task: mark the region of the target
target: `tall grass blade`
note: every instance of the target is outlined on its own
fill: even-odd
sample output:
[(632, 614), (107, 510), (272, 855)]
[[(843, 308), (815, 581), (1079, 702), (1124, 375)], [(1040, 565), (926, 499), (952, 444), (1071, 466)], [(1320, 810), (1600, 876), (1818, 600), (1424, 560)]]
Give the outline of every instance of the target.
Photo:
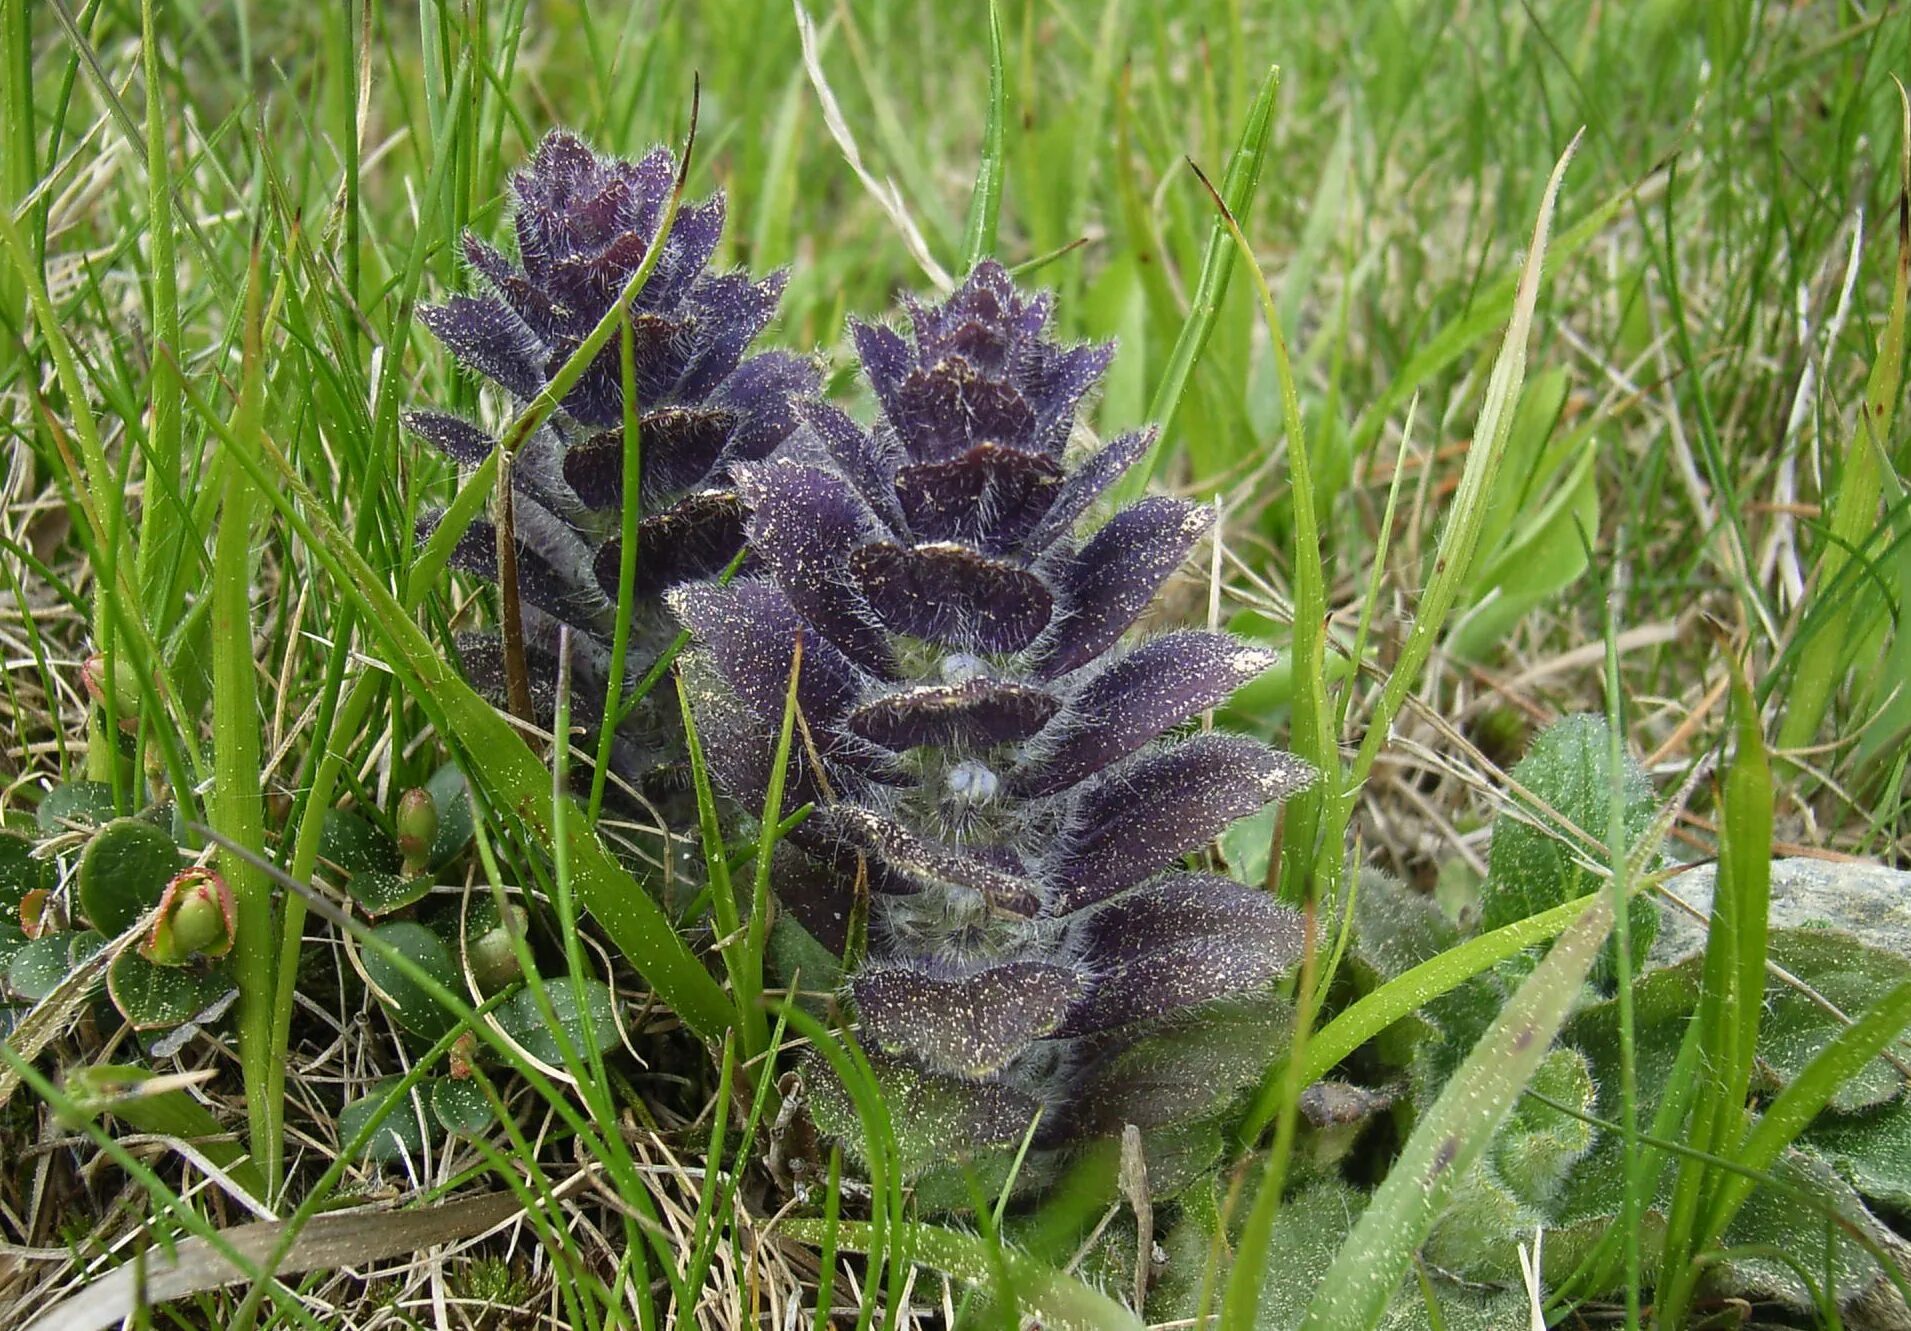
[[(1188, 313), (1149, 404), (1148, 416), (1159, 432), (1149, 451), (1116, 487), (1117, 502), (1128, 503), (1140, 495), (1159, 466), (1162, 451), (1194, 369), (1215, 328), (1238, 253), (1225, 217), (1217, 217), (1210, 233)], [(1236, 217), (1247, 215), (1257, 191), (1267, 149), (1280, 77), (1278, 65), (1267, 70), (1224, 175), (1220, 192), (1227, 214)]]
[(142, 499), (136, 575), (146, 610), (156, 623), (168, 622), (167, 607), (157, 599), (174, 553), (192, 528), (179, 497), (184, 406), (174, 381), (183, 352), (171, 198), (170, 157), (166, 135), (168, 120), (162, 84), (155, 0), (142, 0), (142, 39), (146, 102), (148, 198), (154, 348), (150, 381), (151, 420), (145, 459), (147, 482)]
[(1342, 795), (1322, 853), (1339, 853), (1331, 834), (1346, 825), (1355, 796), (1391, 733), (1392, 723), (1435, 645), (1473, 562), (1489, 496), (1513, 426), (1524, 376), (1527, 344), (1533, 321), (1552, 215), (1564, 174), (1579, 140), (1577, 134), (1555, 165), (1546, 187), (1506, 333), (1492, 371), (1465, 464), (1435, 556), (1432, 576), (1422, 593), (1409, 635), (1384, 685)]
[(1572, 924), (1516, 992), (1420, 1122), (1341, 1249), (1308, 1308), (1300, 1331), (1367, 1331), (1378, 1324), (1407, 1273), (1415, 1254), (1455, 1186), (1479, 1157), (1546, 1054), (1607, 938), (1613, 918), (1609, 897), (1596, 893), (1591, 905)]
[[(548, 772), (516, 730), (447, 663), (374, 568), (359, 554), (268, 433), (260, 438), (260, 457), (237, 454), (249, 474), (355, 607), (406, 689), (441, 729), (464, 749), (471, 773), (483, 782), (495, 807), (516, 822), (534, 844), (548, 850), (553, 841), (552, 798)], [(610, 855), (593, 830), (579, 818), (568, 827), (567, 841), (578, 898), (666, 1004), (698, 1035), (714, 1039), (734, 1021), (735, 1011), (726, 995), (689, 950), (660, 906)], [(194, 395), (194, 407), (210, 417)]]
[[(909, 1227), (915, 1258), (930, 1269), (969, 1283), (986, 1286), (996, 1280), (998, 1258), (1023, 1313), (1036, 1318), (1040, 1325), (1072, 1331), (1140, 1331), (1143, 1322), (1120, 1304), (1081, 1281), (1010, 1248), (998, 1246), (992, 1256), (991, 1246), (984, 1237), (937, 1226), (912, 1223)], [(838, 1221), (834, 1230), (837, 1248), (862, 1254), (873, 1250), (879, 1239), (870, 1222)], [(778, 1228), (785, 1235), (801, 1243), (820, 1245), (825, 1237), (825, 1220), (799, 1219), (784, 1221)]]
[(1341, 784), (1339, 748), (1329, 706), (1325, 665), (1326, 618), (1326, 572), (1319, 533), (1318, 504), (1293, 366), (1279, 312), (1265, 276), (1234, 213), (1198, 166), (1194, 166), (1254, 283), (1269, 333), (1279, 385), (1292, 491), (1294, 612), (1292, 657), (1295, 694), (1292, 715), (1292, 748), (1320, 774), (1312, 785), (1289, 800), (1285, 808), (1286, 832), (1282, 850), (1281, 895), (1292, 902), (1321, 895), (1331, 899), (1342, 859), (1338, 846), (1321, 864), (1321, 877), (1315, 874), (1316, 841), (1323, 803)]
[[(1887, 323), (1877, 346), (1858, 421), (1845, 451), (1838, 492), (1831, 508), (1829, 525), (1814, 575), (1814, 592), (1826, 602), (1819, 608), (1808, 602), (1797, 629), (1804, 642), (1785, 700), (1778, 739), (1780, 750), (1799, 750), (1812, 744), (1838, 685), (1851, 663), (1859, 625), (1872, 616), (1868, 609), (1862, 617), (1852, 595), (1833, 598), (1827, 595), (1852, 560), (1868, 561), (1869, 553), (1890, 527), (1877, 523), (1878, 503), (1885, 484), (1886, 458), (1872, 441), (1885, 442), (1891, 437), (1901, 390), (1908, 290), (1911, 286), (1911, 98), (1899, 84), (1903, 122), (1900, 139), (1901, 182), (1898, 198), (1898, 251)], [(1795, 777), (1800, 775), (1796, 763), (1786, 762), (1784, 771)]]
[(997, 0), (990, 0), (988, 8), (990, 48), (990, 87), (988, 111), (984, 129), (982, 150), (964, 233), (961, 269), (964, 274), (995, 251), (1005, 167), (1006, 78), (1001, 20)]
[[(263, 511), (255, 484), (239, 461), (240, 452), (256, 448), (262, 435), (265, 394), (263, 268), (256, 248), (246, 294), (242, 377), (230, 442), (220, 462), (223, 491), (214, 549), (211, 591), (214, 790), (208, 813), (212, 827), (230, 844), (256, 855), (264, 854), (261, 742), (251, 606), (254, 534)], [(277, 939), (271, 885), (245, 857), (222, 851), (219, 863), (238, 909), (232, 956), (239, 996), (237, 1010), (240, 1055), (252, 1152), (262, 1163), (269, 1185), (276, 1189), (281, 1172), (283, 1103), (268, 1094), (274, 1062), (284, 1055), (272, 1047)]]

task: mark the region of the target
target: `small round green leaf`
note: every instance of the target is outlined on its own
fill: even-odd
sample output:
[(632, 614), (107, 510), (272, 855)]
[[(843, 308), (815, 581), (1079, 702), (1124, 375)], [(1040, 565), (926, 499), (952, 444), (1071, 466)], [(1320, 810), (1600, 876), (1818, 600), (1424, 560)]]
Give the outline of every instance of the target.
[(0, 921), (17, 922), (17, 910), (26, 893), (51, 887), (48, 863), (31, 858), (32, 844), (26, 837), (10, 832), (0, 832)]
[(475, 1080), (443, 1077), (433, 1081), (431, 1093), (431, 1104), (434, 1116), (448, 1133), (476, 1137), (488, 1130), (495, 1122), (492, 1106)]
[[(360, 949), (366, 974), (396, 1020), (408, 1030), (428, 1040), (437, 1040), (455, 1026), (454, 1016), (379, 947), (369, 945)], [(463, 993), (463, 987), (449, 947), (438, 934), (420, 924), (404, 921), (376, 926), (372, 936), (409, 960), (453, 993)]]
[[(414, 1086), (406, 1103), (399, 1103), (388, 1112), (363, 1146), (362, 1157), (388, 1164), (408, 1157), (415, 1159), (423, 1150), (424, 1141), (421, 1117), (424, 1108), (419, 1090)], [(348, 1145), (397, 1092), (402, 1078), (388, 1078), (373, 1085), (366, 1095), (345, 1105), (339, 1114), (338, 1129), (341, 1145)]]
[(6, 973), (14, 957), (29, 941), (24, 932), (4, 916), (0, 916), (0, 981), (4, 981)]
[(99, 826), (112, 819), (115, 811), (111, 786), (103, 782), (81, 781), (66, 783), (53, 787), (42, 799), (36, 811), (36, 821), (41, 833), (49, 836), (70, 830), (70, 825)]
[(149, 822), (136, 818), (120, 818), (107, 823), (89, 842), (81, 858), (78, 873), (78, 893), (81, 908), (89, 922), (109, 936), (123, 932), (161, 900), (168, 883), (182, 866), (178, 850), (171, 838)]
[(351, 896), (369, 915), (376, 917), (388, 914), (417, 902), (429, 894), (434, 884), (430, 874), (420, 874), (408, 878), (378, 870), (362, 870), (352, 875), (347, 887)]
[[(501, 1026), (531, 1056), (552, 1066), (563, 1066), (566, 1060), (533, 991), (527, 987), (505, 1002), (496, 1012)], [(571, 1047), (580, 1057), (586, 1054), (583, 1028), (573, 986), (568, 977), (558, 976), (544, 981), (550, 1006)], [(616, 1046), (618, 1038), (613, 997), (607, 985), (596, 979), (585, 979), (584, 984), (589, 1017), (598, 1053), (605, 1053)]]
[(400, 859), (396, 845), (383, 829), (360, 815), (342, 809), (328, 809), (324, 814), (319, 847), (319, 857), (348, 875), (368, 871), (396, 873), (400, 866)]
[(425, 861), (428, 868), (439, 869), (460, 854), (473, 837), (474, 823), (468, 788), (463, 772), (454, 763), (446, 762), (427, 781), (424, 788), (430, 793), (438, 815), (436, 834)]
[(107, 971), (107, 989), (116, 1007), (136, 1031), (165, 1029), (181, 1025), (200, 1013), (228, 987), (214, 975), (189, 967), (154, 965), (129, 947), (114, 958)]
[(55, 935), (29, 941), (14, 954), (6, 973), (7, 988), (15, 995), (28, 1002), (37, 1003), (53, 991), (71, 970), (68, 941), (65, 935)]

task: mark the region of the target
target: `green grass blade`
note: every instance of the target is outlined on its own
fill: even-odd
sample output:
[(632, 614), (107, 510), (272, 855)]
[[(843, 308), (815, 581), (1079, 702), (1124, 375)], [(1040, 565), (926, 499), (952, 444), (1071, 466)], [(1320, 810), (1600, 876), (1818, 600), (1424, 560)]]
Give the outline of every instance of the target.
[(1479, 1157), (1546, 1054), (1605, 941), (1612, 922), (1611, 901), (1597, 894), (1516, 992), (1420, 1122), (1341, 1249), (1308, 1308), (1300, 1331), (1367, 1331), (1379, 1322), (1454, 1186)]
[(617, 726), (621, 716), (621, 703), (634, 609), (635, 582), (639, 550), (638, 532), (641, 519), (641, 430), (635, 378), (634, 331), (627, 312), (621, 323), (620, 350), (620, 378), (623, 396), (623, 445), (621, 463), (622, 497), (619, 518), (619, 565), (613, 640), (587, 810), (588, 821), (597, 822), (607, 784)]
[[(1723, 784), (1723, 827), (1717, 888), (1708, 929), (1696, 1023), (1698, 1047), (1692, 1110), (1685, 1126), (1686, 1139), (1703, 1153), (1728, 1156), (1745, 1131), (1746, 1105), (1755, 1059), (1755, 1042), (1764, 1001), (1773, 794), (1770, 768), (1759, 727), (1759, 711), (1734, 662), (1733, 706), (1738, 733), (1737, 749)], [(1699, 1158), (1682, 1159), (1667, 1214), (1663, 1264), (1668, 1273), (1683, 1273), (1706, 1245), (1705, 1232), (1722, 1179)], [(1676, 1274), (1666, 1300), (1675, 1326), (1682, 1307)]]
[[(1160, 431), (1148, 452), (1116, 487), (1117, 501), (1125, 503), (1139, 497), (1153, 475), (1196, 364), (1213, 333), (1238, 254), (1225, 218), (1216, 218), (1211, 231), (1190, 308), (1150, 402), (1148, 417)], [(1270, 136), (1280, 75), (1278, 66), (1268, 68), (1223, 178), (1220, 193), (1229, 216), (1247, 216), (1256, 194)]]
[(1715, 919), (1713, 931), (1725, 924), (1732, 936), (1738, 998), (1737, 1027), (1733, 1037), (1728, 1093), (1733, 1103), (1742, 1104), (1751, 1087), (1764, 999), (1767, 959), (1774, 818), (1772, 772), (1760, 726), (1760, 712), (1741, 671), (1734, 662), (1732, 686), (1738, 736), (1734, 762), (1724, 781), (1723, 832), (1715, 900), (1731, 900), (1730, 915)]
[(745, 1055), (752, 1056), (762, 1048), (757, 1038), (767, 1038), (767, 1023), (757, 1001), (761, 984), (760, 974), (752, 974), (747, 955), (747, 937), (741, 918), (728, 865), (717, 806), (687, 684), (678, 675), (678, 691), (709, 884), (714, 922), (718, 933), (717, 947), (731, 982), (736, 1011), (750, 1038)]
[[(1908, 289), (1911, 285), (1911, 99), (1899, 85), (1904, 120), (1900, 138), (1901, 183), (1898, 198), (1898, 248), (1887, 323), (1877, 347), (1857, 423), (1851, 434), (1823, 548), (1814, 575), (1814, 590), (1823, 598), (1850, 561), (1863, 560), (1888, 528), (1877, 524), (1877, 506), (1885, 484), (1885, 461), (1871, 443), (1890, 439), (1901, 391)], [(1781, 750), (1800, 750), (1813, 742), (1838, 684), (1851, 663), (1853, 600), (1849, 596), (1829, 601), (1820, 612), (1803, 616), (1798, 631), (1806, 637), (1783, 707), (1778, 743)], [(1787, 763), (1787, 772), (1798, 775), (1797, 765)]]
[[(1141, 1320), (1117, 1302), (1073, 1277), (1009, 1248), (999, 1248), (999, 1260), (1023, 1312), (1035, 1316), (1041, 1325), (1069, 1331), (1141, 1331)], [(995, 1281), (997, 1268), (988, 1243), (982, 1236), (930, 1225), (909, 1225), (915, 1258), (929, 1268), (962, 1281), (985, 1287)], [(835, 1231), (836, 1246), (843, 1251), (870, 1252), (879, 1239), (868, 1222), (838, 1221)], [(778, 1231), (801, 1243), (820, 1245), (825, 1237), (825, 1221), (811, 1219), (784, 1220)]]
[[(1471, 939), (1408, 970), (1348, 1006), (1310, 1037), (1301, 1071), (1303, 1087), (1314, 1083), (1340, 1062), (1397, 1021), (1517, 953), (1557, 936), (1590, 908), (1599, 895), (1595, 892)], [(1278, 1101), (1280, 1069), (1271, 1070), (1241, 1131), (1242, 1141), (1257, 1140), (1272, 1119)]]
[[(260, 439), (260, 456), (236, 454), (298, 536), (355, 605), (405, 687), (447, 735), (457, 740), (493, 797), (494, 806), (516, 821), (534, 843), (548, 850), (552, 843), (552, 800), (548, 773), (516, 730), (447, 663), (374, 568), (358, 552), (267, 433)], [(581, 817), (569, 827), (568, 846), (578, 898), (629, 960), (693, 1032), (715, 1038), (733, 1022), (736, 1009), (690, 951), (656, 902), (609, 853)], [(209, 417), (194, 395), (194, 406)]]
[(1292, 725), (1292, 746), (1319, 774), (1312, 786), (1288, 800), (1280, 886), (1282, 896), (1291, 901), (1322, 896), (1331, 899), (1344, 857), (1337, 843), (1315, 873), (1316, 841), (1324, 800), (1341, 785), (1339, 748), (1330, 710), (1325, 669), (1326, 619), (1326, 571), (1319, 531), (1319, 511), (1293, 365), (1278, 310), (1268, 282), (1237, 219), (1197, 165), (1195, 171), (1219, 208), (1220, 216), (1254, 284), (1271, 341), (1279, 386), (1292, 492), (1294, 613), (1292, 654), (1295, 694)]
[(988, 113), (984, 129), (982, 150), (963, 238), (961, 271), (965, 273), (995, 251), (1005, 167), (1006, 80), (1002, 28), (997, 0), (990, 0), (988, 10), (990, 45), (990, 85)]
[[(227, 841), (258, 856), (264, 853), (261, 740), (250, 595), (255, 531), (263, 514), (257, 489), (238, 459), (240, 451), (256, 448), (262, 434), (265, 391), (263, 269), (255, 251), (246, 299), (242, 381), (230, 442), (220, 464), (224, 489), (214, 547), (211, 591), (214, 790), (207, 812), (211, 826)], [(273, 1064), (284, 1055), (272, 1047), (278, 943), (271, 885), (244, 857), (222, 852), (219, 863), (238, 910), (231, 961), (239, 991), (237, 1021), (251, 1148), (275, 1190), (283, 1156), (283, 1102), (268, 1094)]]
[(178, 495), (182, 446), (183, 402), (174, 381), (183, 351), (171, 200), (170, 156), (166, 138), (168, 119), (163, 91), (154, 0), (142, 0), (142, 38), (146, 98), (147, 168), (149, 191), (147, 224), (151, 241), (153, 349), (150, 385), (151, 419), (145, 462), (148, 481), (142, 500), (136, 576), (147, 612), (159, 623), (167, 620), (166, 607), (156, 599), (171, 560), (168, 554), (186, 539), (189, 523)]
[[(1911, 980), (1900, 983), (1825, 1046), (1759, 1117), (1731, 1156), (1744, 1170), (1768, 1171), (1801, 1132), (1811, 1124), (1839, 1088), (1889, 1046), (1911, 1022)], [(1736, 1171), (1723, 1180), (1713, 1197), (1703, 1246), (1712, 1246), (1724, 1232), (1755, 1186), (1753, 1179)]]
[(1564, 174), (1578, 140), (1577, 135), (1557, 162), (1546, 186), (1501, 350), (1494, 364), (1463, 472), (1437, 549), (1431, 577), (1420, 598), (1411, 631), (1383, 687), (1328, 832), (1332, 848), (1339, 846), (1331, 834), (1345, 827), (1355, 797), (1392, 731), (1393, 721), (1435, 645), (1472, 564), (1489, 497), (1512, 429), (1525, 372), (1526, 344), (1532, 327), (1552, 215)]

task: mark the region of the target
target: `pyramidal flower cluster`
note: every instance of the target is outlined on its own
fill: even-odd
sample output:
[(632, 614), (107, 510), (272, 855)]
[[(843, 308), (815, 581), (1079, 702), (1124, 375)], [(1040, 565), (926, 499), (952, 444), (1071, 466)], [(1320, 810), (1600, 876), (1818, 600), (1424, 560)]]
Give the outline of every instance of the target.
[[(735, 464), (768, 456), (796, 425), (791, 402), (817, 390), (809, 363), (787, 353), (744, 354), (774, 314), (785, 278), (709, 271), (726, 219), (721, 194), (679, 208), (654, 268), (631, 307), (641, 464), (641, 519), (627, 682), (640, 678), (679, 631), (659, 598), (664, 588), (721, 573), (743, 547), (744, 510), (729, 478)], [(601, 158), (569, 132), (553, 131), (513, 182), (516, 260), (468, 234), (463, 252), (482, 289), (421, 311), (421, 319), (461, 364), (498, 385), (512, 414), (540, 395), (609, 309), (642, 263), (666, 214), (678, 170), (673, 154), (661, 147), (634, 161)], [(595, 728), (610, 664), (620, 571), (625, 411), (619, 339), (613, 338), (512, 461), (513, 523), (527, 662), (540, 722), (551, 721), (560, 625), (572, 628), (576, 719)], [(614, 766), (631, 780), (678, 756), (682, 745), (675, 701), (662, 689), (619, 726)], [(463, 467), (477, 467), (498, 442), (472, 422), (441, 412), (413, 411), (406, 426)], [(457, 639), (463, 670), (476, 688), (499, 701), (506, 691), (500, 635), (474, 631)], [(497, 579), (497, 531), (488, 520), (473, 522), (454, 547), (453, 565), (487, 581)], [(421, 540), (442, 517), (431, 512), (421, 521)]]
[(781, 874), (782, 904), (828, 947), (841, 951), (859, 899), (867, 899), (866, 957), (846, 983), (863, 1042), (906, 1111), (934, 1116), (945, 1152), (1019, 1142), (1039, 1113), (1038, 1146), (1062, 1146), (1212, 1104), (1208, 1064), (1155, 1057), (1141, 1077), (1122, 1055), (1212, 1004), (1264, 995), (1300, 955), (1299, 917), (1261, 891), (1180, 865), (1233, 821), (1306, 786), (1313, 774), (1300, 760), (1242, 736), (1189, 732), (1191, 720), (1272, 664), (1272, 656), (1221, 633), (1177, 630), (1131, 643), (1129, 629), (1211, 526), (1210, 510), (1174, 497), (1143, 498), (1087, 531), (1089, 510), (1150, 444), (1148, 432), (1125, 435), (1078, 460), (1069, 448), (1079, 408), (1110, 362), (1111, 346), (1065, 346), (1046, 336), (1050, 299), (1022, 295), (1002, 267), (985, 262), (940, 306), (908, 305), (912, 337), (875, 324), (854, 328), (863, 374), (880, 410), (870, 432), (827, 404), (800, 405), (801, 424), (769, 460), (733, 467), (757, 571), (726, 584), (685, 583), (669, 599), (699, 643), (685, 668), (713, 772), (743, 807), (760, 806), (794, 666), (803, 734), (789, 772), (791, 796), (817, 805), (792, 838), (803, 858)]

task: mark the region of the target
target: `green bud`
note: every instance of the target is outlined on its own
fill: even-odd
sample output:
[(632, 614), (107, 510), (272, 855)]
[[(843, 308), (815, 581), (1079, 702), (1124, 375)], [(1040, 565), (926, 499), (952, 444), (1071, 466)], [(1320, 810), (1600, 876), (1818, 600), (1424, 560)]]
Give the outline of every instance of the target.
[(439, 820), (436, 805), (429, 792), (422, 788), (412, 788), (402, 795), (398, 804), (395, 820), (398, 848), (404, 859), (407, 874), (421, 870), (437, 837)]
[(505, 921), (471, 940), (468, 947), (468, 956), (471, 973), (481, 992), (490, 994), (520, 979), (523, 972), (513, 940), (514, 935), (521, 937), (526, 927), (527, 917), (522, 909), (514, 905), (507, 907), (507, 917)]
[(86, 691), (95, 702), (104, 706), (110, 686), (112, 703), (120, 729), (130, 731), (137, 730), (139, 706), (139, 684), (137, 674), (123, 656), (115, 656), (110, 677), (105, 656), (96, 653), (85, 660), (81, 668), (81, 681)]
[(158, 965), (182, 965), (196, 955), (223, 956), (231, 949), (236, 925), (236, 905), (230, 889), (218, 874), (209, 869), (193, 868), (179, 874), (166, 886), (151, 933), (138, 950), (145, 959)]

